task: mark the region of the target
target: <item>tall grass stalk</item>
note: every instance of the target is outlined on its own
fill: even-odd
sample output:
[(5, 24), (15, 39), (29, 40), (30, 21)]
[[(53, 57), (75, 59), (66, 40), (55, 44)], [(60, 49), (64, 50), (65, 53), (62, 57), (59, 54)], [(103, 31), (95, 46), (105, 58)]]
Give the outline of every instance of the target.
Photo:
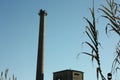
[(16, 80), (18, 79), (14, 76), (14, 73), (11, 79), (9, 76), (9, 79), (8, 78), (8, 73), (9, 69), (6, 69), (5, 72), (1, 72), (0, 79), (1, 80)]
[[(101, 16), (105, 18), (108, 20), (109, 20), (109, 21), (106, 26), (106, 33), (110, 32), (108, 31), (114, 31), (117, 35), (118, 33), (119, 38), (120, 36), (120, 4), (116, 3), (115, 4), (115, 0), (105, 0), (108, 6), (107, 8), (105, 5), (100, 5), (103, 7), (98, 9), (100, 10), (105, 14)], [(120, 63), (120, 39), (119, 42), (117, 44), (118, 46), (116, 48), (116, 56), (112, 64), (112, 67), (111, 72), (115, 72), (114, 71), (120, 70), (120, 65), (119, 67)]]
[(96, 60), (98, 67), (97, 65), (96, 72), (97, 80), (99, 79), (99, 77), (100, 75), (102, 80), (106, 80), (106, 79), (103, 74), (102, 72), (100, 60), (99, 51), (99, 46), (100, 44), (98, 40), (98, 30), (96, 28), (96, 21), (94, 9), (94, 4), (94, 0), (93, 1), (93, 6), (91, 9), (90, 7), (90, 12), (92, 17), (92, 21), (85, 17), (84, 18), (88, 24), (88, 26), (86, 26), (86, 31), (85, 32), (87, 36), (90, 40), (91, 41), (87, 41), (83, 42), (83, 44), (87, 44), (91, 49), (91, 50), (90, 54), (89, 52), (82, 52), (82, 53), (90, 56), (93, 63), (94, 58)]

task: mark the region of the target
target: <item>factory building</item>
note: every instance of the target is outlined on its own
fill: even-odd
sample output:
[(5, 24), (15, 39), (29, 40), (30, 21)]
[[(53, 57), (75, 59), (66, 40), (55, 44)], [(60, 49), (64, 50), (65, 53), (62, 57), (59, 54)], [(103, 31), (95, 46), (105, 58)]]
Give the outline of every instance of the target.
[(53, 80), (84, 80), (84, 75), (82, 74), (85, 74), (81, 71), (74, 70), (68, 69), (66, 70), (64, 70), (56, 72), (53, 73)]

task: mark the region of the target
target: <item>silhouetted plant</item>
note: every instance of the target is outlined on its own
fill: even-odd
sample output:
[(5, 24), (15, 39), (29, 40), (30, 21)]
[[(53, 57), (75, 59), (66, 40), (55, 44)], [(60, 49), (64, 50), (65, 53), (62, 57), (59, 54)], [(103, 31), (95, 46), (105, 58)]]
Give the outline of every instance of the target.
[[(91, 52), (81, 52), (84, 54), (91, 56), (92, 60), (93, 63), (94, 58), (97, 62), (98, 67), (96, 69), (97, 75), (96, 73), (97, 79), (99, 79), (99, 75), (100, 75), (102, 80), (106, 80), (106, 79), (103, 74), (102, 71), (100, 62), (99, 51), (99, 46), (100, 44), (98, 40), (98, 32), (96, 28), (96, 21), (94, 9), (94, 0), (93, 1), (93, 8), (91, 9), (90, 10), (92, 17), (92, 21), (85, 17), (84, 19), (87, 21), (88, 25), (87, 27), (86, 25), (86, 30), (85, 32), (87, 36), (90, 40), (89, 42), (87, 41), (86, 41), (82, 44), (86, 44), (91, 48)], [(103, 12), (102, 18), (103, 17), (109, 20), (109, 21), (106, 26), (105, 31), (106, 29), (106, 34), (110, 31), (114, 31), (116, 33), (120, 36), (120, 4), (115, 3), (115, 1), (113, 0), (105, 0), (108, 5), (107, 7), (104, 5), (100, 5), (103, 7), (98, 9)], [(120, 70), (120, 42), (119, 40), (118, 45), (116, 48), (116, 56), (112, 64), (112, 67), (111, 72), (114, 71)]]
[[(100, 5), (103, 7), (98, 9), (100, 10), (106, 15), (103, 15), (101, 16), (109, 20), (110, 22), (107, 24), (106, 29), (106, 33), (109, 31), (115, 31), (120, 37), (120, 5), (114, 2), (114, 0), (106, 0), (106, 1), (108, 5), (108, 7), (107, 7), (103, 5)], [(110, 28), (112, 29), (109, 29)]]
[[(108, 33), (108, 31), (112, 31), (116, 32), (120, 37), (120, 4), (115, 3), (115, 1), (113, 0), (106, 0), (106, 1), (108, 5), (108, 7), (107, 7), (103, 5), (100, 5), (103, 7), (98, 9), (100, 10), (105, 14), (103, 15), (101, 16), (109, 20), (110, 22), (107, 23), (106, 28), (106, 33)], [(112, 67), (112, 71), (114, 71), (120, 69), (119, 64), (120, 66), (120, 42), (119, 40), (118, 45), (116, 48), (116, 56), (113, 62)]]
[(87, 36), (90, 40), (89, 42), (87, 41), (86, 41), (82, 44), (86, 44), (91, 48), (91, 52), (90, 53), (88, 52), (81, 52), (84, 54), (91, 56), (92, 60), (93, 63), (94, 58), (96, 60), (98, 67), (96, 69), (96, 73), (97, 79), (99, 79), (99, 75), (100, 75), (102, 80), (106, 80), (102, 72), (100, 61), (99, 52), (99, 46), (100, 44), (98, 40), (98, 32), (96, 28), (96, 21), (94, 9), (94, 0), (93, 1), (93, 5), (92, 10), (90, 7), (90, 11), (92, 16), (92, 20), (91, 22), (88, 18), (84, 17), (85, 21), (86, 20), (88, 24), (88, 26), (86, 26), (86, 31), (85, 32)]
[[(5, 72), (6, 73), (1, 72), (0, 79), (1, 80), (8, 80), (8, 71), (10, 70), (6, 69)], [(17, 80), (17, 78), (13, 76), (15, 75), (13, 73), (12, 80)], [(11, 80), (10, 76), (9, 79), (10, 80)]]
[(117, 46), (116, 49), (116, 56), (113, 62), (112, 67), (112, 71), (116, 71), (117, 73), (117, 70), (120, 70), (120, 41), (119, 41)]

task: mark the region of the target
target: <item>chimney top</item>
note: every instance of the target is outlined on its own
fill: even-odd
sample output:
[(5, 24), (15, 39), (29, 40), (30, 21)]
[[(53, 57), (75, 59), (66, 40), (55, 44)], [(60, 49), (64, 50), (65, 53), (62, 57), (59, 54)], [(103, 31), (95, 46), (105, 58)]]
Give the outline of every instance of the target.
[(45, 15), (46, 17), (47, 14), (46, 10), (42, 9), (41, 9), (39, 13), (39, 15)]

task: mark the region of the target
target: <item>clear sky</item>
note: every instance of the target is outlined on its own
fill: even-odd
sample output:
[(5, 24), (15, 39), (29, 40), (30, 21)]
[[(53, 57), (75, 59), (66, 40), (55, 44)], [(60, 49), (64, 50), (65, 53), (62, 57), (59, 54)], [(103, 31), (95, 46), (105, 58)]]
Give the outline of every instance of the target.
[[(85, 55), (80, 55), (79, 58), (76, 58), (77, 54), (83, 51), (85, 51), (89, 50), (89, 48), (84, 46), (82, 46), (82, 42), (86, 40), (87, 40), (84, 33), (85, 27), (87, 25), (83, 17), (86, 17), (91, 18), (89, 12), (89, 8), (92, 7), (92, 0), (0, 0), (0, 72), (6, 70), (4, 69), (9, 68), (9, 76), (13, 75), (14, 73), (18, 80), (35, 80), (36, 78), (36, 71), (37, 55), (38, 43), (39, 21), (39, 17), (38, 13), (40, 9), (46, 9), (46, 10), (48, 14), (46, 18), (45, 42), (45, 59), (44, 68), (45, 80), (53, 80), (53, 72), (59, 71), (61, 70), (68, 69), (79, 70), (84, 72), (84, 80), (96, 80), (96, 73), (95, 71), (96, 65), (91, 63), (91, 58)], [(97, 13), (98, 22), (97, 20), (98, 26), (96, 27), (100, 30), (99, 35), (99, 39), (103, 48), (100, 49), (101, 65), (102, 63), (103, 72), (106, 76), (108, 72), (110, 72), (111, 67), (111, 63), (115, 55), (116, 54), (114, 54), (117, 41), (119, 40), (118, 35), (113, 34), (113, 32), (109, 33), (109, 37), (108, 38), (105, 34), (105, 21), (100, 16), (101, 12), (96, 11)], [(95, 0), (95, 4), (96, 10), (100, 5), (101, 4), (105, 4), (103, 0)]]

